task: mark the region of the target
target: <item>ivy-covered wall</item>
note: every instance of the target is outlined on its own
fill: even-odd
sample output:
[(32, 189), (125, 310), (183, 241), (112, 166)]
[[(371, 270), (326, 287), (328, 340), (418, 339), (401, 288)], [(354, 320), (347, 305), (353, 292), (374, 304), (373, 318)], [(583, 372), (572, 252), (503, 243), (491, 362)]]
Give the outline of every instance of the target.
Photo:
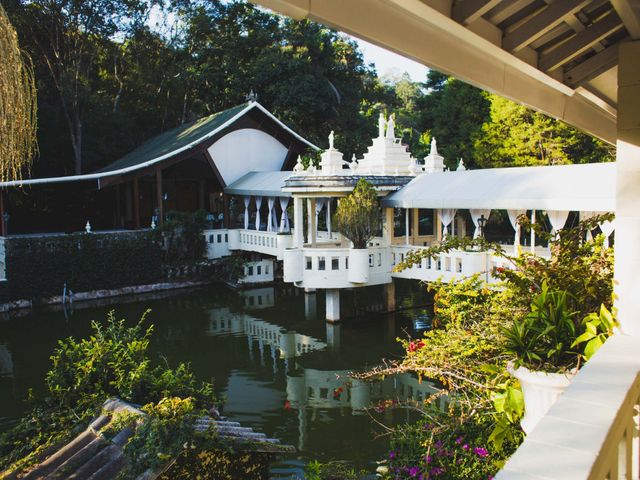
[(0, 301), (10, 301), (20, 299), (33, 299), (62, 294), (65, 282), (70, 289), (76, 292), (115, 288), (154, 283), (162, 281), (163, 252), (160, 231), (138, 231), (134, 232), (106, 234), (77, 234), (54, 236), (6, 238), (6, 272), (7, 280), (0, 288)]

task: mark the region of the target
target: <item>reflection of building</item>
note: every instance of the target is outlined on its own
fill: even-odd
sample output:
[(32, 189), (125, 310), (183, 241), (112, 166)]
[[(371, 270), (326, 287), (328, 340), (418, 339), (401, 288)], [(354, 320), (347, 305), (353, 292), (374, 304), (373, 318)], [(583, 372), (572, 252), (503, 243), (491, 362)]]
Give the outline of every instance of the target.
[(272, 287), (267, 287), (263, 288), (259, 288), (239, 291), (239, 295), (244, 299), (244, 307), (248, 309), (257, 309), (273, 307), (275, 306), (275, 289)]
[(8, 346), (5, 344), (0, 344), (0, 376), (13, 376), (14, 370), (14, 366), (12, 356)]
[(411, 375), (403, 374), (387, 377), (380, 381), (366, 382), (351, 378), (348, 370), (336, 371), (327, 371), (312, 369), (305, 369), (300, 376), (287, 376), (287, 398), (294, 407), (303, 407), (307, 406), (325, 408), (351, 407), (355, 410), (363, 410), (370, 407), (376, 402), (387, 399), (396, 399), (400, 401), (423, 401), (433, 394), (439, 391), (431, 381), (420, 381)]
[(264, 346), (270, 346), (272, 353), (279, 352), (279, 358), (288, 359), (317, 350), (325, 349), (327, 344), (307, 335), (288, 331), (282, 327), (251, 316), (243, 313), (233, 313), (226, 307), (216, 307), (210, 311), (209, 326), (207, 330), (207, 335), (236, 334), (245, 334), (248, 338), (250, 355), (253, 355), (254, 341), (258, 342), (261, 359), (264, 354)]

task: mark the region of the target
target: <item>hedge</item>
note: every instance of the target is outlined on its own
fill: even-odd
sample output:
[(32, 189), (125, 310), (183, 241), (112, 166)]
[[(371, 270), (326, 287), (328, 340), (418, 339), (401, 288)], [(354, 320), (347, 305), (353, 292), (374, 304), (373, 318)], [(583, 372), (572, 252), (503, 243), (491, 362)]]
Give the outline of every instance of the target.
[(6, 256), (5, 260), (7, 281), (0, 293), (0, 300), (33, 299), (62, 294), (66, 282), (68, 288), (76, 292), (103, 289), (111, 289), (129, 286), (155, 283), (162, 280), (163, 251), (160, 232), (154, 231), (136, 231), (138, 232), (89, 234), (81, 233), (65, 235), (34, 237), (10, 237), (5, 240)]

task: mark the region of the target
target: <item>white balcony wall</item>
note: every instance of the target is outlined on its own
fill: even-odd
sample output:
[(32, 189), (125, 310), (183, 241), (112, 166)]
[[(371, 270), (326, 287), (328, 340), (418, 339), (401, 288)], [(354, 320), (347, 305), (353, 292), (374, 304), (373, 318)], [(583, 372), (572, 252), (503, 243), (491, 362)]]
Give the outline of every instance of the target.
[(284, 250), (292, 245), (292, 235), (273, 232), (240, 229), (236, 235), (232, 240), (230, 244), (230, 250), (240, 250), (260, 253), (273, 256), (279, 260), (283, 260)]
[(205, 254), (208, 259), (217, 259), (231, 254), (229, 247), (229, 237), (230, 231), (227, 229), (212, 229), (210, 230), (204, 230), (203, 234), (206, 244), (206, 250)]

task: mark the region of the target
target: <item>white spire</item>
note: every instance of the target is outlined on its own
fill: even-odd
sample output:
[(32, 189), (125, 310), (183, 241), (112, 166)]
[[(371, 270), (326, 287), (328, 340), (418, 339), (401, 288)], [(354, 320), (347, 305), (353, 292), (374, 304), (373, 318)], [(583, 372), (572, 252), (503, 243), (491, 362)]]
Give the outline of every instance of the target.
[(382, 112), (379, 114), (378, 123), (378, 137), (381, 138), (385, 136), (385, 127), (386, 121), (384, 116)]
[(332, 150), (334, 149), (334, 131), (332, 130), (329, 135), (328, 137), (329, 143), (329, 149)]
[(466, 169), (465, 165), (462, 158), (460, 158), (459, 161), (457, 168), (457, 171), (465, 171)]
[(431, 146), (430, 155), (438, 156), (436, 155), (438, 155), (436, 139), (434, 136), (431, 141)]
[(386, 136), (386, 138), (391, 139), (395, 139), (395, 123), (394, 114), (391, 114), (387, 123)]
[(301, 172), (305, 170), (303, 165), (302, 162), (301, 156), (298, 156), (296, 165), (294, 166), (293, 171), (297, 172)]

